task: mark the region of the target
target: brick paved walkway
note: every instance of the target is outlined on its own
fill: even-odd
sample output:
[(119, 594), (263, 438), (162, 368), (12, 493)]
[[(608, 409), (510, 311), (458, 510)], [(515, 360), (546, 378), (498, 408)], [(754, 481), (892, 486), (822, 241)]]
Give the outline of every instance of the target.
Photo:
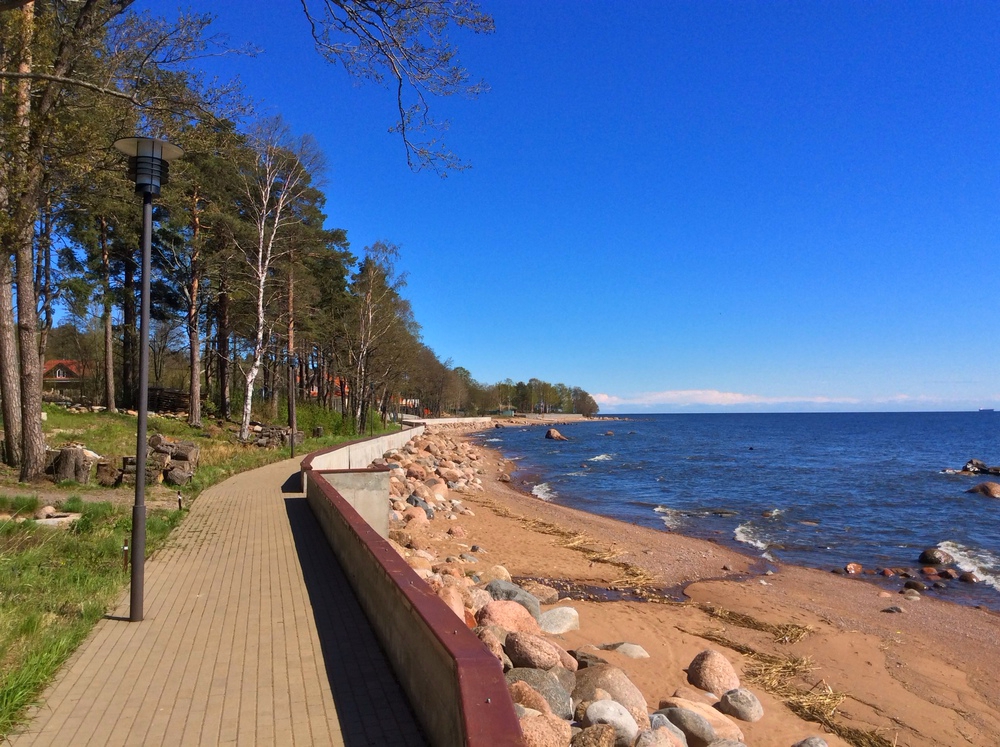
[(48, 689), (23, 733), (10, 739), (14, 747), (108, 745), (424, 745), (411, 711), (338, 564), (301, 493), (281, 491), (291, 476), (297, 491), (298, 460), (289, 460), (235, 477), (202, 493), (165, 548), (146, 564), (144, 622), (128, 623), (128, 591), (109, 619), (102, 620)]

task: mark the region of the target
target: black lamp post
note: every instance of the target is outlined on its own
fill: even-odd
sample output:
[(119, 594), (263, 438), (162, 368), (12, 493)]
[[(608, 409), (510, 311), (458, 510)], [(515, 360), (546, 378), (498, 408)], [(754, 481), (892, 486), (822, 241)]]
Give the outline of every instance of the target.
[(146, 538), (145, 480), (146, 476), (149, 361), (148, 341), (149, 337), (152, 212), (152, 199), (168, 181), (169, 162), (183, 155), (182, 149), (162, 140), (140, 137), (118, 139), (114, 144), (115, 148), (128, 157), (128, 174), (135, 182), (137, 194), (143, 195), (143, 221), (141, 247), (142, 260), (139, 391), (136, 458), (135, 497), (132, 515), (130, 600), (130, 621), (143, 621), (144, 561)]

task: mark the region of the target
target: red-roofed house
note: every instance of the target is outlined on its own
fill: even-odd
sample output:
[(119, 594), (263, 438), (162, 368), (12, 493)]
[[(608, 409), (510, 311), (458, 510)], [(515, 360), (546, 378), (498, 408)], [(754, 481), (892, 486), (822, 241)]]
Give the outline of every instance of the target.
[(67, 389), (81, 389), (83, 382), (83, 366), (79, 361), (71, 360), (51, 360), (45, 362), (43, 370), (43, 388), (57, 390), (61, 392)]

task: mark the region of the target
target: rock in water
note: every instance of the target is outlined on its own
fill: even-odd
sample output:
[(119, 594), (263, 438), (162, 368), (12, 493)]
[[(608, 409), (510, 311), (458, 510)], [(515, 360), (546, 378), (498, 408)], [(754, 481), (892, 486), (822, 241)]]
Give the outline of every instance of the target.
[(755, 722), (763, 718), (763, 708), (758, 698), (749, 690), (741, 688), (725, 692), (716, 706), (718, 710), (725, 714), (747, 722)]
[(546, 431), (545, 437), (546, 439), (562, 441), (568, 441), (569, 439), (561, 434), (556, 428), (551, 428)]
[(1000, 498), (1000, 483), (994, 482), (983, 482), (966, 491), (968, 493), (978, 493), (993, 498)]
[(923, 564), (932, 565), (946, 565), (954, 562), (953, 557), (945, 551), (937, 547), (934, 547), (923, 550), (919, 557), (919, 562)]
[(732, 665), (724, 655), (710, 648), (698, 654), (688, 667), (688, 682), (698, 688), (718, 695), (740, 687), (739, 678)]

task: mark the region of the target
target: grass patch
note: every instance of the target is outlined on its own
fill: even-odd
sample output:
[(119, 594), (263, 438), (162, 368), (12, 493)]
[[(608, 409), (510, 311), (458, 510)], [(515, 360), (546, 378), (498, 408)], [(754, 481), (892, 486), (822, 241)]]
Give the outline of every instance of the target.
[[(22, 721), (27, 707), (34, 703), (57, 671), (119, 597), (130, 576), (122, 564), (121, 547), (131, 533), (131, 506), (85, 499), (88, 495), (108, 489), (71, 482), (47, 488), (65, 489), (66, 498), (53, 503), (65, 512), (82, 514), (68, 529), (42, 526), (30, 518), (41, 504), (37, 496), (0, 496), (0, 512), (12, 518), (0, 519), (0, 743)], [(149, 432), (196, 443), (201, 451), (200, 464), (192, 483), (183, 489), (188, 502), (206, 488), (236, 474), (289, 458), (289, 449), (262, 449), (237, 442), (231, 428), (210, 425), (194, 429), (182, 421), (150, 415)], [(112, 460), (135, 453), (136, 418), (123, 413), (71, 413), (58, 406), (44, 405), (47, 418), (43, 426), (49, 446), (56, 448), (77, 443)], [(337, 414), (314, 412), (307, 406), (299, 409), (299, 428), (311, 434), (313, 426), (322, 425), (326, 435), (295, 447), (298, 456), (352, 439)], [(185, 513), (177, 510), (155, 510), (147, 515), (147, 556), (160, 548)], [(0, 464), (0, 482), (16, 486), (17, 471)], [(132, 493), (133, 487), (121, 487), (122, 496)]]
[[(121, 545), (131, 531), (131, 509), (106, 503), (84, 503), (77, 498), (82, 515), (69, 530), (42, 526), (32, 521), (4, 523), (0, 536), (0, 738), (7, 736), (57, 671), (119, 595), (128, 575), (121, 562)], [(147, 521), (147, 554), (160, 547), (183, 514), (179, 511), (151, 511)]]

